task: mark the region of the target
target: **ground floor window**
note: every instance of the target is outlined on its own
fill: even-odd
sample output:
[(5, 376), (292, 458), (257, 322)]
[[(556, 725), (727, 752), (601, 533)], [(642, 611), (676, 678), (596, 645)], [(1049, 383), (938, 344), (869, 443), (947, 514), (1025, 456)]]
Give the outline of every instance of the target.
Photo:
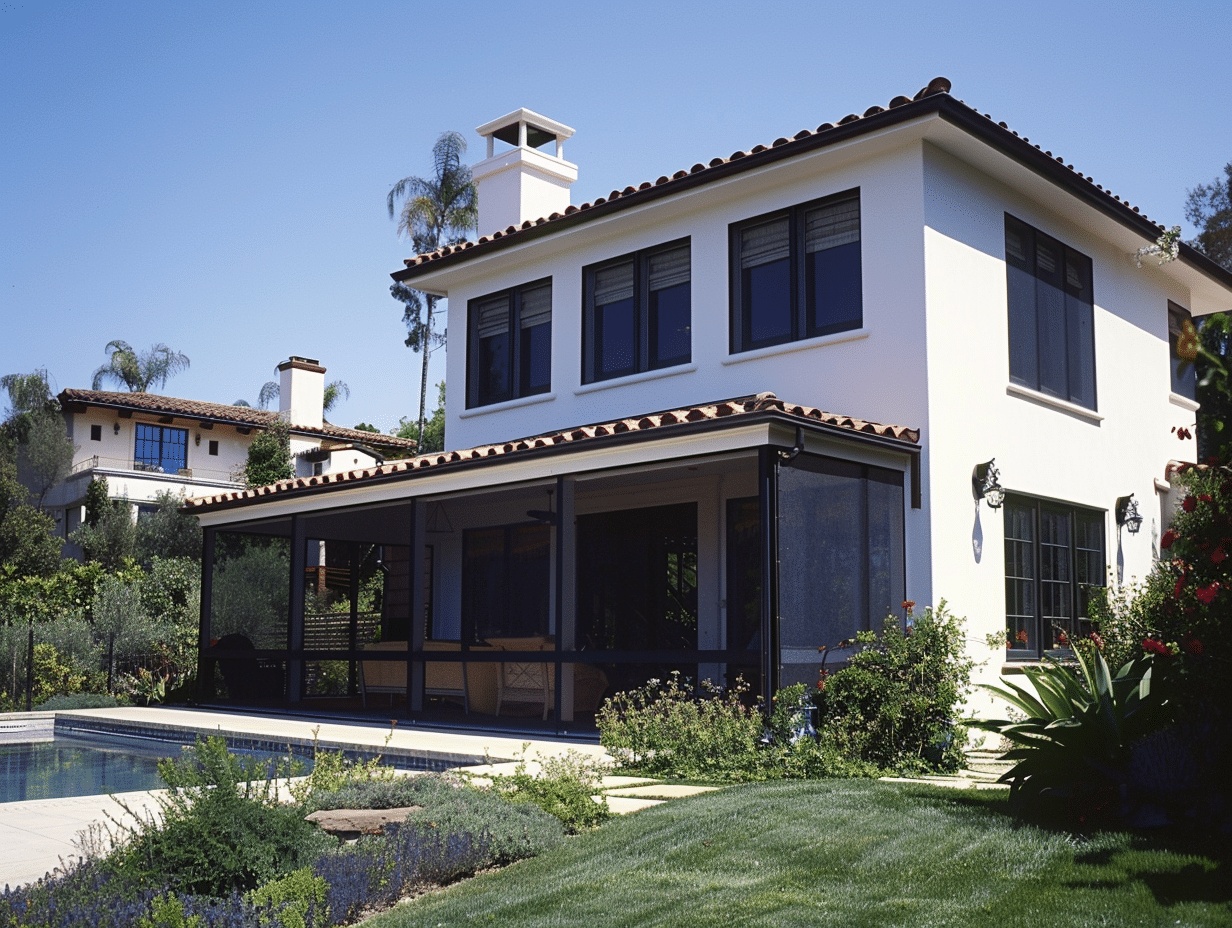
[(1067, 649), (1072, 640), (1088, 633), (1087, 605), (1091, 588), (1105, 585), (1104, 512), (1019, 496), (1007, 496), (1004, 508), (1005, 528), (1006, 652), (1013, 659), (1031, 659), (1052, 651)]

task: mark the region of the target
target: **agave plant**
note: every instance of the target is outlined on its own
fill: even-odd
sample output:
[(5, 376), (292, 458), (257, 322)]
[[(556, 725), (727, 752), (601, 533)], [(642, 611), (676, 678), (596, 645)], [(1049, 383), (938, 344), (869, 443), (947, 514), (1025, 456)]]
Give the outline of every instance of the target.
[(1067, 796), (1085, 788), (1125, 784), (1133, 743), (1162, 724), (1168, 705), (1153, 654), (1139, 655), (1113, 674), (1101, 653), (1094, 647), (1075, 649), (1075, 658), (1079, 674), (1057, 661), (1023, 670), (1035, 693), (1007, 680), (1004, 687), (980, 684), (1024, 715), (1023, 719), (974, 722), (976, 728), (999, 733), (1016, 745), (1002, 759), (1018, 761), (1000, 780), (1011, 785), (1011, 800), (1032, 800), (1044, 795)]

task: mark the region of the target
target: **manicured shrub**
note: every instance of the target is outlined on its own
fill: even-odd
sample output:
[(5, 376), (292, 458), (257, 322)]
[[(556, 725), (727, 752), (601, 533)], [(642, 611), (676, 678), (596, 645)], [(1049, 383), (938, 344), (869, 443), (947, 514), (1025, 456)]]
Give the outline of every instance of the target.
[(513, 774), (490, 776), (491, 786), (502, 798), (514, 803), (530, 802), (560, 820), (570, 834), (575, 834), (597, 827), (609, 818), (611, 813), (605, 798), (596, 801), (594, 797), (600, 787), (603, 769), (598, 762), (571, 749), (563, 755), (541, 759), (538, 775), (528, 772), (525, 760), (520, 761)]
[(108, 859), (127, 880), (158, 885), (167, 880), (183, 891), (216, 897), (245, 892), (309, 863), (337, 842), (305, 819), (302, 807), (278, 803), (275, 782), (266, 779), (269, 772), (261, 761), (231, 755), (221, 737), (199, 741), (191, 754), (181, 761), (161, 761), (159, 770), (171, 789), (159, 800), (162, 823), (144, 822), (132, 828), (124, 842)]
[(267, 906), (276, 910), (283, 928), (312, 928), (326, 925), (326, 904), (328, 884), (322, 877), (315, 876), (309, 867), (303, 867), (280, 879), (271, 881), (251, 892), (248, 897), (257, 906)]
[(963, 764), (966, 731), (957, 721), (966, 697), (972, 663), (965, 653), (964, 622), (948, 613), (944, 600), (935, 608), (928, 609), (903, 631), (895, 620), (888, 619), (880, 636), (870, 631), (857, 634), (858, 649), (844, 667), (819, 679), (816, 696), (823, 730), (834, 738), (837, 748), (845, 757), (887, 769), (908, 770), (928, 769), (955, 770)]
[(417, 806), (429, 807), (435, 804), (452, 800), (455, 791), (470, 788), (454, 775), (429, 773), (420, 775), (405, 775), (349, 780), (336, 788), (313, 791), (305, 800), (305, 812), (339, 809), (384, 809)]
[(665, 681), (653, 679), (639, 689), (617, 694), (607, 700), (596, 715), (602, 745), (624, 766), (639, 770), (649, 775), (703, 779), (754, 780), (762, 777), (762, 764), (758, 749), (763, 735), (763, 721), (759, 708), (744, 704), (747, 688), (741, 684), (725, 691), (704, 680), (700, 696), (676, 671)]
[(36, 708), (43, 711), (64, 711), (97, 708), (110, 708), (123, 704), (115, 696), (95, 693), (78, 693), (70, 695), (58, 695), (46, 700)]
[(412, 829), (419, 835), (438, 834), (446, 838), (454, 836), (470, 836), (477, 840), (482, 838), (492, 863), (503, 864), (539, 854), (559, 844), (564, 839), (564, 828), (559, 820), (532, 803), (514, 804), (487, 790), (465, 787), (441, 792), (420, 809), (409, 814), (403, 827)]

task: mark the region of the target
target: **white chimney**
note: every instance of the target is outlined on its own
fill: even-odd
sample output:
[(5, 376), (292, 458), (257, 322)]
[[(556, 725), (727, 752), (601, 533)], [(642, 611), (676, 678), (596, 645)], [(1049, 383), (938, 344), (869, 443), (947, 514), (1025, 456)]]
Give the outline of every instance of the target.
[[(563, 213), (569, 204), (569, 188), (577, 178), (577, 166), (563, 159), (563, 142), (575, 133), (572, 128), (523, 108), (475, 129), (486, 140), (487, 154), (485, 159), (472, 167), (472, 175), (477, 187), (479, 212), (478, 233), (484, 236), (511, 226), (520, 227), (524, 221), (547, 217), (556, 212)], [(494, 149), (496, 140), (516, 147), (497, 154)], [(554, 142), (553, 155), (538, 149)]]
[(314, 359), (292, 356), (277, 366), (280, 375), (279, 392), (279, 416), (290, 425), (319, 428), (323, 425), (324, 379), (325, 369)]

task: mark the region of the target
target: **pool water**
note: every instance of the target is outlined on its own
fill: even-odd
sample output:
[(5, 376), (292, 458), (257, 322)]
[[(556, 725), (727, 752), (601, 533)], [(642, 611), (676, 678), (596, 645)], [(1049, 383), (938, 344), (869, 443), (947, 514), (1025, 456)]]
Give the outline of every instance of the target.
[(159, 759), (181, 756), (180, 744), (144, 740), (57, 734), (53, 740), (0, 745), (0, 803), (105, 794), (163, 788), (165, 784), (157, 773)]

